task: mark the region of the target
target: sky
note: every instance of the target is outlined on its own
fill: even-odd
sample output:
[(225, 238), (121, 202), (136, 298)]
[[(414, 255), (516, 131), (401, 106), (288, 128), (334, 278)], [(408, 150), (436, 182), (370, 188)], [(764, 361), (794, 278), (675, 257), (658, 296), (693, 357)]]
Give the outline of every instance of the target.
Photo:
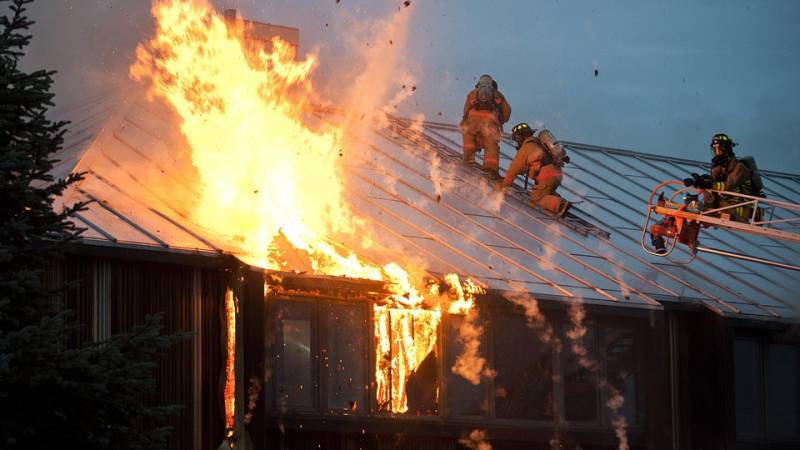
[[(407, 42), (397, 44), (405, 65), (397, 73), (398, 86), (413, 80), (417, 90), (398, 107), (399, 114), (413, 117), (422, 112), (428, 120), (458, 123), (465, 96), (483, 72), (493, 75), (512, 107), (511, 125), (522, 121), (549, 128), (559, 139), (691, 159), (708, 160), (710, 136), (723, 131), (739, 143), (737, 155), (753, 155), (762, 169), (800, 173), (800, 2), (777, 0), (616, 0), (612, 2), (584, 0), (511, 1), (445, 0), (413, 0), (403, 13), (411, 14)], [(133, 59), (136, 44), (150, 35), (153, 27), (148, 0), (37, 0), (29, 8), (31, 18), (37, 22), (33, 29), (34, 40), (23, 63), (27, 69), (56, 69), (56, 104), (61, 108), (89, 101), (104, 93), (128, 88), (127, 68)], [(403, 7), (401, 0), (214, 0), (217, 9), (235, 8), (248, 19), (300, 28), (300, 56), (316, 51), (321, 62), (314, 76), (320, 90), (333, 98), (343, 83), (348, 83), (360, 45), (371, 45), (369, 31)]]

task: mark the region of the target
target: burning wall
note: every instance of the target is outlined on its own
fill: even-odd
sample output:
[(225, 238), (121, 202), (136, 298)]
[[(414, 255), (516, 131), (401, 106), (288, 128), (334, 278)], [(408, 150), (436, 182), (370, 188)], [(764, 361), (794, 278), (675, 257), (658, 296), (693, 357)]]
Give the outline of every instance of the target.
[[(309, 78), (317, 63), (315, 54), (296, 61), (293, 46), (274, 38), (270, 51), (256, 51), (243, 44), (246, 23), (222, 19), (203, 1), (181, 2), (154, 2), (153, 11), (157, 24), (155, 37), (137, 48), (137, 60), (130, 70), (132, 78), (148, 85), (150, 98), (165, 101), (177, 115), (196, 173), (187, 175), (198, 193), (189, 216), (224, 247), (241, 249), (240, 258), (249, 263), (272, 270), (307, 270), (320, 274), (382, 280), (390, 292), (375, 310), (375, 332), (381, 341), (376, 358), (377, 397), (390, 411), (406, 411), (405, 382), (432, 350), (441, 313), (441, 299), (426, 299), (424, 290), (430, 281), (416, 261), (393, 261), (396, 255), (376, 252), (370, 228), (350, 208), (344, 194), (343, 164), (348, 158), (350, 128), (372, 123), (377, 102), (386, 93), (387, 53), (371, 53), (366, 66), (371, 67), (357, 83), (362, 102), (352, 105), (344, 124), (314, 123), (314, 105), (319, 102)], [(401, 15), (393, 29), (404, 29), (408, 19)], [(381, 262), (363, 258), (367, 252)], [(376, 80), (374, 67), (382, 68)], [(364, 122), (364, 111), (371, 113)]]

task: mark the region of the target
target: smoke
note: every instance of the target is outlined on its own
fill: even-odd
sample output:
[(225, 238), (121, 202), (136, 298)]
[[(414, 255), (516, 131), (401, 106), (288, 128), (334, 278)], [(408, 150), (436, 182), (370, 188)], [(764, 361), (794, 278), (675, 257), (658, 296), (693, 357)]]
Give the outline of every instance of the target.
[(459, 438), (458, 442), (465, 447), (474, 450), (491, 450), (492, 448), (491, 444), (487, 441), (487, 434), (486, 430), (476, 429), (473, 429), (468, 436)]
[(630, 288), (627, 284), (623, 279), (623, 272), (619, 265), (614, 262), (614, 256), (613, 252), (604, 245), (601, 253), (606, 259), (609, 263), (614, 274), (617, 283), (624, 298), (629, 298), (632, 292)]
[(554, 270), (557, 266), (554, 261), (554, 258), (557, 252), (556, 249), (559, 244), (562, 237), (562, 229), (558, 226), (553, 226), (548, 228), (548, 238), (547, 245), (543, 245), (543, 253), (539, 262), (540, 266), (546, 270)]
[(603, 384), (609, 392), (609, 398), (606, 403), (606, 405), (612, 413), (612, 418), (611, 423), (613, 427), (619, 443), (618, 450), (628, 450), (629, 448), (627, 433), (627, 423), (625, 417), (619, 412), (624, 404), (625, 400), (621, 393), (615, 388), (606, 382)]
[(30, 18), (36, 22), (31, 31), (34, 37), (22, 64), (26, 70), (45, 68), (58, 71), (54, 78), (55, 102), (59, 108), (88, 102), (104, 96), (127, 92), (136, 86), (128, 80), (127, 69), (134, 59), (134, 51), (138, 42), (152, 33), (153, 23), (150, 14), (150, 2), (144, 1), (133, 2), (124, 0), (46, 1), (39, 0), (27, 6)]
[[(570, 350), (575, 356), (580, 367), (590, 371), (597, 377), (599, 373), (600, 366), (591, 356), (584, 339), (588, 331), (585, 321), (587, 314), (581, 297), (576, 296), (570, 299), (567, 311), (571, 326), (566, 332)], [(619, 450), (628, 450), (627, 429), (625, 418), (618, 413), (625, 400), (621, 393), (612, 386), (606, 380), (598, 381), (598, 389), (607, 390), (609, 398), (606, 405), (612, 412), (612, 422), (619, 444)], [(560, 229), (554, 229), (550, 247), (545, 247), (542, 262), (542, 266), (553, 265), (552, 259), (555, 253), (555, 247), (560, 239), (561, 235)], [(612, 262), (612, 267), (615, 272), (617, 280), (624, 295), (628, 295), (629, 291), (622, 279), (621, 271)], [(610, 255), (605, 256), (611, 261)]]
[(543, 253), (541, 259), (539, 263), (542, 268), (546, 270), (553, 270), (557, 267), (554, 263), (553, 259), (556, 253), (555, 243), (550, 243), (550, 245), (543, 246)]
[[(575, 297), (571, 301), (567, 311), (571, 323), (571, 327), (566, 334), (570, 342), (570, 349), (577, 358), (578, 363), (581, 367), (590, 371), (597, 377), (599, 370), (599, 364), (592, 359), (583, 339), (588, 331), (584, 323), (586, 314), (581, 297)], [(606, 404), (612, 414), (612, 425), (619, 443), (618, 450), (628, 450), (627, 425), (625, 418), (619, 412), (623, 405), (625, 400), (622, 394), (605, 380), (598, 382), (598, 389), (607, 390), (609, 398)]]
[(437, 154), (433, 153), (431, 162), (430, 167), (430, 174), (434, 189), (435, 198), (437, 202), (441, 199), (443, 191), (443, 185), (442, 178), (440, 174), (441, 166), (441, 160)]
[(478, 313), (476, 308), (472, 308), (466, 316), (464, 321), (459, 328), (459, 340), (464, 346), (464, 351), (457, 357), (451, 372), (459, 375), (474, 385), (480, 384), (481, 378), (486, 379), (491, 379), (495, 377), (497, 373), (489, 367), (486, 359), (479, 355), (480, 343), (480, 338), (485, 330), (477, 324)]
[[(347, 127), (362, 127), (377, 120), (380, 125), (385, 125), (386, 116), (378, 112), (392, 113), (398, 104), (414, 94), (416, 90), (415, 77), (407, 68), (408, 59), (405, 52), (409, 26), (415, 8), (399, 8), (384, 18), (367, 21), (354, 21), (353, 26), (344, 37), (353, 55), (359, 60), (358, 71), (353, 78), (340, 78), (340, 85), (351, 87), (339, 102), (348, 112)], [(347, 76), (347, 71), (340, 71), (335, 77)]]
[(583, 339), (588, 330), (584, 324), (586, 313), (580, 298), (577, 297), (571, 300), (567, 311), (572, 327), (566, 331), (566, 335), (570, 342), (570, 348), (578, 360), (579, 365), (584, 368), (595, 372), (598, 368), (597, 363), (589, 357), (589, 353), (584, 343)]
[(498, 188), (498, 183), (490, 182), (483, 178), (481, 178), (477, 186), (478, 188), (478, 192), (483, 199), (482, 206), (494, 214), (498, 214), (499, 213), (504, 201), (504, 192)]
[(406, 137), (416, 146), (425, 151), (425, 155), (430, 157), (429, 173), (432, 182), (434, 199), (438, 202), (441, 200), (443, 194), (453, 189), (456, 185), (453, 175), (458, 171), (452, 162), (443, 162), (438, 153), (424, 138), (424, 115), (419, 114), (410, 121), (406, 129), (410, 135)]
[(529, 293), (525, 287), (515, 282), (511, 282), (512, 292), (505, 294), (505, 298), (511, 302), (522, 307), (524, 310), (527, 326), (536, 331), (539, 338), (544, 344), (554, 343), (558, 350), (559, 344), (554, 332), (553, 328), (539, 308), (538, 301)]

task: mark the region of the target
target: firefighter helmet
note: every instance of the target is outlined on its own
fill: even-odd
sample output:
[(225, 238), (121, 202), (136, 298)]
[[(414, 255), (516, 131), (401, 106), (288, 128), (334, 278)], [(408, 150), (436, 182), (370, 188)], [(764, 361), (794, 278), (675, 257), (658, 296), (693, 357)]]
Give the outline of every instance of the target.
[(489, 85), (490, 84), (495, 85), (496, 83), (491, 76), (487, 74), (482, 74), (479, 78), (478, 82), (475, 87), (477, 88), (480, 84), (485, 84)]
[(526, 138), (533, 136), (534, 132), (532, 128), (526, 123), (522, 122), (523, 123), (519, 123), (512, 128), (512, 133), (511, 137), (517, 143), (518, 149)]
[[(733, 147), (737, 145), (727, 134), (722, 133), (718, 133), (713, 136), (710, 144), (712, 151), (712, 156), (716, 156), (724, 154), (729, 156), (733, 154)], [(716, 151), (715, 147), (719, 149), (719, 152)]]

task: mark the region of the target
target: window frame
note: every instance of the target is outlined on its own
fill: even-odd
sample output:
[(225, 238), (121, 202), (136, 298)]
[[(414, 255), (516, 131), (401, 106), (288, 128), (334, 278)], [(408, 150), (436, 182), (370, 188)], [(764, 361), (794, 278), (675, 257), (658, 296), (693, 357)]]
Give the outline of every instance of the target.
[(339, 416), (364, 416), (373, 410), (374, 399), (372, 385), (373, 387), (374, 373), (369, 369), (374, 366), (373, 339), (372, 335), (368, 333), (369, 326), (362, 326), (361, 330), (364, 346), (361, 357), (363, 381), (367, 388), (363, 390), (364, 405), (357, 406), (355, 410), (350, 413), (345, 413), (338, 409), (332, 409), (328, 403), (329, 380), (325, 372), (324, 358), (321, 354), (323, 346), (329, 350), (327, 327), (325, 321), (332, 306), (341, 306), (352, 307), (362, 310), (363, 317), (366, 324), (372, 324), (373, 320), (372, 304), (361, 301), (349, 301), (338, 299), (333, 299), (318, 303), (317, 311), (318, 316), (317, 325), (319, 338), (318, 342), (320, 355), (318, 359), (319, 388), (319, 410), (325, 414)]
[[(265, 321), (271, 329), (267, 329), (264, 335), (264, 348), (266, 359), (274, 370), (280, 369), (273, 357), (275, 348), (279, 344), (277, 336), (276, 305), (292, 303), (310, 305), (313, 378), (312, 407), (281, 411), (277, 402), (278, 396), (277, 373), (273, 373), (269, 388), (264, 390), (269, 411), (273, 414), (321, 415), (347, 417), (403, 417), (410, 420), (441, 420), (462, 422), (487, 421), (499, 425), (547, 427), (567, 427), (592, 431), (607, 431), (611, 424), (611, 416), (606, 405), (609, 394), (598, 386), (608, 378), (608, 359), (603, 343), (606, 328), (630, 330), (634, 333), (637, 377), (636, 388), (635, 424), (628, 424), (628, 430), (636, 431), (646, 428), (646, 387), (647, 379), (645, 351), (647, 334), (646, 318), (631, 316), (611, 316), (593, 313), (584, 324), (594, 328), (593, 343), (599, 367), (595, 375), (597, 419), (588, 421), (565, 420), (565, 398), (564, 363), (570, 351), (563, 332), (571, 326), (565, 313), (551, 310), (547, 313), (549, 321), (562, 340), (561, 352), (551, 345), (553, 388), (553, 419), (497, 418), (495, 393), (496, 385), (495, 379), (484, 380), (483, 394), (489, 409), (483, 415), (455, 414), (449, 409), (449, 393), (448, 379), (452, 371), (445, 364), (449, 357), (444, 334), (450, 327), (451, 315), (443, 311), (438, 330), (434, 351), (438, 353), (436, 367), (439, 386), (438, 414), (416, 416), (377, 411), (375, 392), (375, 358), (374, 313), (373, 302), (362, 299), (353, 300), (334, 297), (278, 294), (272, 293), (267, 296), (267, 303), (264, 309)], [(360, 308), (364, 313), (365, 323), (360, 329), (365, 342), (362, 357), (364, 379), (367, 387), (364, 392), (365, 405), (359, 405), (353, 414), (343, 413), (341, 409), (331, 409), (328, 404), (329, 381), (324, 365), (323, 347), (329, 349), (325, 318), (330, 308), (337, 305)], [(495, 333), (501, 318), (526, 320), (520, 308), (492, 305), (483, 309), (481, 320), (484, 331), (481, 340), (480, 355), (487, 359), (490, 368), (498, 370), (495, 352)]]
[[(318, 326), (317, 303), (308, 298), (285, 296), (273, 296), (267, 300), (265, 311), (265, 323), (268, 329), (264, 332), (265, 342), (264, 348), (265, 354), (265, 361), (269, 361), (273, 371), (270, 383), (269, 396), (267, 405), (269, 410), (274, 412), (296, 414), (312, 414), (320, 411), (320, 385)], [(310, 348), (312, 372), (311, 376), (312, 382), (311, 407), (292, 407), (282, 411), (278, 401), (280, 397), (278, 378), (282, 376), (280, 364), (275, 358), (282, 342), (278, 330), (278, 319), (275, 311), (279, 304), (287, 304), (306, 305), (310, 306)]]
[[(273, 413), (290, 414), (321, 414), (335, 416), (355, 416), (362, 417), (373, 413), (375, 408), (373, 395), (374, 373), (370, 369), (374, 364), (374, 355), (370, 352), (374, 347), (373, 338), (366, 325), (373, 322), (372, 302), (357, 301), (335, 298), (325, 298), (276, 294), (271, 294), (266, 298), (267, 305), (264, 309), (266, 329), (264, 335), (264, 345), (265, 359), (273, 369), (273, 376), (270, 382), (270, 388), (265, 390), (267, 409)], [(365, 323), (361, 331), (364, 341), (364, 349), (362, 355), (362, 374), (367, 388), (364, 393), (365, 405), (359, 405), (352, 414), (346, 414), (340, 408), (333, 409), (328, 406), (328, 379), (322, 349), (329, 349), (325, 318), (332, 305), (355, 307), (363, 311)], [(312, 407), (294, 407), (282, 412), (278, 403), (279, 396), (277, 379), (280, 368), (275, 356), (280, 343), (277, 331), (277, 318), (275, 312), (277, 306), (288, 304), (309, 305), (311, 313), (310, 327), (312, 364)]]

